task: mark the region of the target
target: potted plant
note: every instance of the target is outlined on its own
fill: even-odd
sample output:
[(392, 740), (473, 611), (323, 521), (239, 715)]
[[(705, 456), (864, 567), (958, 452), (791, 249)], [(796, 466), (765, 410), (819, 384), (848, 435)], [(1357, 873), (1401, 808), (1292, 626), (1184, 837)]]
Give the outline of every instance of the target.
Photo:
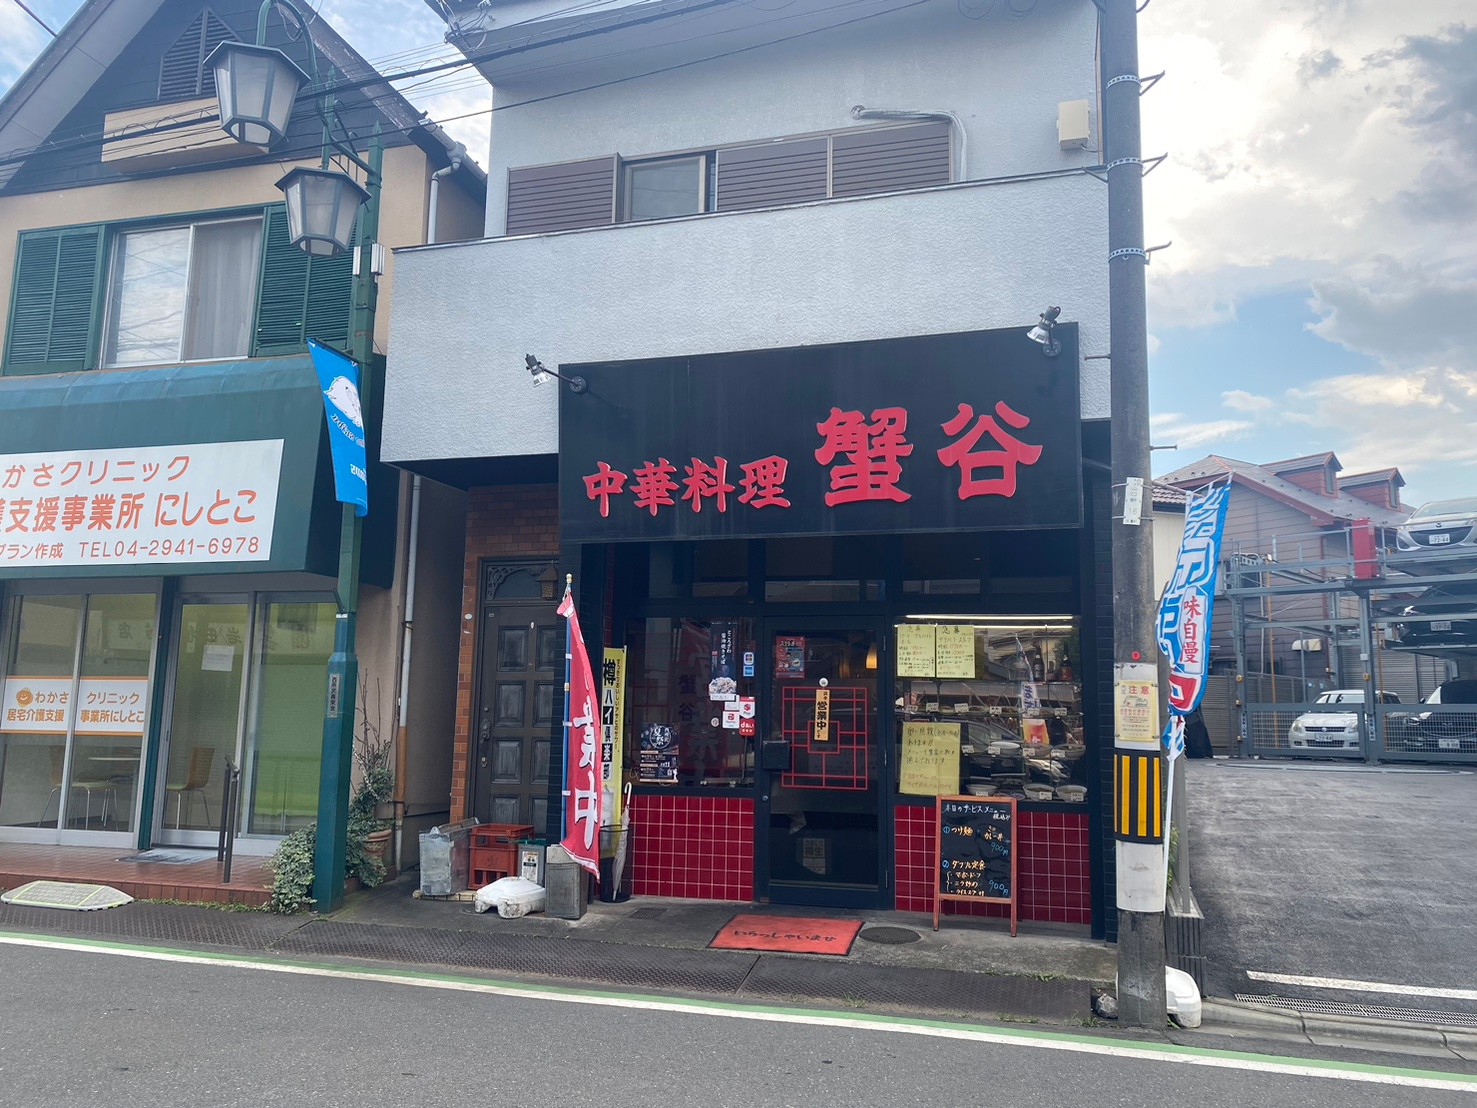
[(365, 887), (375, 887), (384, 880), (388, 871), (387, 857), (392, 833), (392, 822), (382, 814), (392, 807), (394, 788), (393, 750), (390, 739), (384, 735), (379, 722), (379, 687), (378, 682), (372, 709), (366, 682), (360, 685), (354, 753), (354, 760), (359, 772), (349, 805), (348, 829), (347, 874), (358, 878)]

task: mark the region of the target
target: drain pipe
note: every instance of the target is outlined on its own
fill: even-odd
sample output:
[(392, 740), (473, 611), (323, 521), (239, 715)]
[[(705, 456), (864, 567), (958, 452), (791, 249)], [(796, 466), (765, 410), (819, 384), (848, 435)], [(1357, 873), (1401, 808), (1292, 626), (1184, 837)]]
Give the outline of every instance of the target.
[(431, 177), (428, 210), (427, 233), (427, 244), (434, 244), (437, 240), (438, 209), (441, 180), (461, 167), (466, 151), (463, 144), (456, 143), (450, 152), (451, 158), (450, 164), (434, 172)]
[(408, 712), (410, 696), (409, 690), (418, 558), (418, 543), (422, 482), (420, 474), (412, 477), (409, 531), (399, 683), (396, 745), (394, 857), (398, 868), (402, 856), (405, 804), (405, 781), (408, 765)]
[(951, 123), (953, 131), (958, 135), (958, 162), (953, 178), (957, 182), (967, 179), (967, 136), (962, 119), (956, 112), (945, 110), (923, 110), (869, 109), (859, 104), (850, 108), (850, 115), (857, 120), (889, 120), (946, 121)]

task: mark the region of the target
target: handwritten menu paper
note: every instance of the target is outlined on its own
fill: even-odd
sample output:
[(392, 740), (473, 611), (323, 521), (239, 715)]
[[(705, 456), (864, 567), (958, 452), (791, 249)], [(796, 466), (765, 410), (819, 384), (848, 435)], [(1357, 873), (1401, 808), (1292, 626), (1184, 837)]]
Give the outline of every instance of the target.
[(960, 781), (960, 724), (953, 723), (904, 722), (902, 726), (902, 752), (899, 790), (902, 794), (933, 797), (958, 793)]
[(935, 677), (935, 625), (897, 625), (897, 677)]
[(935, 646), (936, 676), (941, 679), (961, 679), (972, 680), (977, 676), (975, 662), (975, 642), (974, 631), (971, 626), (940, 625), (935, 628), (936, 641)]

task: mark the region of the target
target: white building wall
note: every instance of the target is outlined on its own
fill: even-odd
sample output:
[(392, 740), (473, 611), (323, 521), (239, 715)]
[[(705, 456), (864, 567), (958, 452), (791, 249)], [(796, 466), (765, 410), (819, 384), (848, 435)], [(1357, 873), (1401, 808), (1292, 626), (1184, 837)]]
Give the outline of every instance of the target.
[[(968, 183), (904, 193), (396, 252), (383, 456), (391, 462), (557, 453), (557, 389), (532, 387), (522, 361), (531, 352), (550, 366), (1026, 326), (1049, 304), (1062, 305), (1062, 321), (1080, 324), (1082, 355), (1108, 354), (1106, 185), (1086, 174), (998, 183), (1000, 177), (1068, 172), (1101, 160), (1096, 151), (1061, 151), (1055, 129), (1058, 101), (1085, 99), (1095, 104), (1096, 9), (1089, 0), (1041, 0), (1023, 20), (968, 19), (952, 0), (939, 0), (880, 19), (593, 91), (524, 104), (520, 102), (602, 79), (598, 35), (585, 65), (552, 65), (536, 51), (499, 81), (489, 167), (488, 230), (495, 237), (505, 228), (508, 169), (615, 154), (637, 157), (855, 126), (850, 107), (953, 110), (965, 121)], [(1082, 418), (1108, 415), (1108, 361), (1082, 362)], [(724, 50), (722, 38), (689, 49), (691, 56)]]

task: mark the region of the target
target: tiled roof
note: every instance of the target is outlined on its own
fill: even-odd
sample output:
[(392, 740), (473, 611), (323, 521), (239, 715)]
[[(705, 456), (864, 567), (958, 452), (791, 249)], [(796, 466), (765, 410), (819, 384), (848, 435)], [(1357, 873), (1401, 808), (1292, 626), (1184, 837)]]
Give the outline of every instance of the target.
[(1176, 507), (1183, 508), (1188, 504), (1190, 493), (1186, 490), (1155, 479), (1152, 483), (1152, 502), (1155, 507)]
[[(1210, 454), (1205, 458), (1157, 478), (1158, 482), (1191, 489), (1220, 477), (1230, 476), (1234, 482), (1256, 489), (1307, 512), (1312, 521), (1326, 525), (1367, 518), (1380, 527), (1396, 527), (1408, 517), (1408, 511), (1384, 509), (1342, 491), (1332, 496), (1318, 494), (1276, 476), (1269, 467)], [(1285, 470), (1304, 458), (1272, 463)], [(1306, 456), (1314, 463), (1332, 454)]]

